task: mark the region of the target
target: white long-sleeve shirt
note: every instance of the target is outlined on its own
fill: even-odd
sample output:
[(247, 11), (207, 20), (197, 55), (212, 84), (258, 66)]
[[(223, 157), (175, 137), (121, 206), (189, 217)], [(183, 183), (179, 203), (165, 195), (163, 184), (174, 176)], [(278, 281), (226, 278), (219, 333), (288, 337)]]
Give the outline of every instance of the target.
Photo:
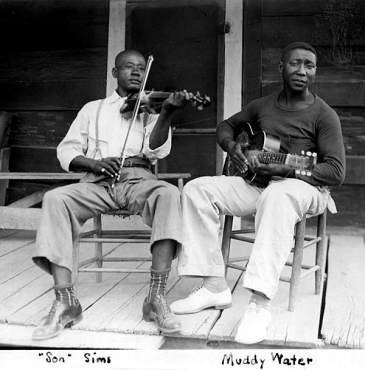
[[(100, 100), (89, 102), (80, 110), (77, 116), (71, 125), (68, 132), (57, 148), (57, 156), (61, 166), (64, 170), (69, 171), (69, 165), (74, 158), (81, 155), (98, 160), (108, 157), (120, 157), (131, 120), (132, 112), (121, 115), (120, 110), (127, 98), (120, 97), (115, 90), (112, 95), (104, 100), (99, 116), (98, 123), (98, 133), (96, 133), (96, 118)], [(128, 139), (125, 152), (125, 157), (130, 157), (138, 155), (141, 153), (145, 155), (153, 165), (157, 160), (165, 157), (170, 153), (171, 147), (171, 127), (168, 138), (164, 144), (158, 148), (152, 150), (149, 145), (149, 137), (157, 121), (159, 114), (140, 113), (137, 117)], [(99, 150), (97, 150), (96, 140), (98, 136)]]

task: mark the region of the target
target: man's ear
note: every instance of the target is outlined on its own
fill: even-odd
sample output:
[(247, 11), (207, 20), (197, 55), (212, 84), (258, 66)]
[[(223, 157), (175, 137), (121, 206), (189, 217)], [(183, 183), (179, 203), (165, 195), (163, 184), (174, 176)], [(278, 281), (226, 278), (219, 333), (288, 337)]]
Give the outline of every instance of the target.
[(118, 68), (114, 67), (112, 69), (112, 76), (115, 78), (117, 78), (117, 69)]
[(282, 73), (283, 71), (283, 62), (280, 61), (278, 67), (279, 72)]

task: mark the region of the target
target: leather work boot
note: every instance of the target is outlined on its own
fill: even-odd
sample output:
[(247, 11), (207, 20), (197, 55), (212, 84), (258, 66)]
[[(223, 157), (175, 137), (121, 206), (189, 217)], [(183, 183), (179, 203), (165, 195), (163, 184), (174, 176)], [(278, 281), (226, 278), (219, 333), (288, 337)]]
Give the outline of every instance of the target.
[(156, 295), (149, 303), (146, 298), (143, 304), (143, 319), (148, 322), (155, 321), (158, 326), (158, 329), (166, 333), (171, 333), (175, 332), (180, 331), (181, 327), (181, 323), (177, 318), (172, 312), (166, 300), (165, 296), (160, 295)]
[(48, 315), (42, 320), (42, 322), (38, 328), (34, 330), (32, 337), (33, 340), (44, 340), (52, 338), (58, 336), (62, 331), (66, 327), (76, 324), (82, 320), (82, 308), (78, 300), (76, 306), (71, 306), (61, 302), (62, 301), (55, 300)]

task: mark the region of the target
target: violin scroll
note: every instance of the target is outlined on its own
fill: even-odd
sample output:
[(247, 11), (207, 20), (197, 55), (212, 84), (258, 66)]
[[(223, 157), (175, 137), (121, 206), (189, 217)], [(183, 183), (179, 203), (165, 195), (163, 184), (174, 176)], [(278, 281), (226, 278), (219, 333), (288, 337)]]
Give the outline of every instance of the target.
[(203, 108), (208, 107), (209, 107), (211, 102), (210, 97), (205, 95), (204, 97), (200, 95), (200, 92), (198, 91), (195, 96), (191, 94), (190, 99), (192, 103), (192, 105), (198, 109), (199, 110), (203, 110)]

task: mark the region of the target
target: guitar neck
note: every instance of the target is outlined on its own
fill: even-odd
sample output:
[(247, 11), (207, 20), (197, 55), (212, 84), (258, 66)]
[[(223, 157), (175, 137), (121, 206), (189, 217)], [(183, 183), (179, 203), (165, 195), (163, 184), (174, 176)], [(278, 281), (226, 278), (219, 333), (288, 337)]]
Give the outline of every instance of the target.
[(261, 153), (258, 157), (259, 162), (266, 164), (274, 163), (277, 164), (288, 164), (289, 157), (290, 155), (289, 154), (279, 153), (267, 152)]

